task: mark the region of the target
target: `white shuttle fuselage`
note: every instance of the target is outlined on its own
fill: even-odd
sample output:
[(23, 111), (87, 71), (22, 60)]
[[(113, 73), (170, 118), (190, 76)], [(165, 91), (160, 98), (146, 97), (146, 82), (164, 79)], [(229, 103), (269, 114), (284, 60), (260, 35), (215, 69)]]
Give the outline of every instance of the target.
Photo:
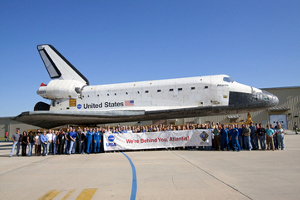
[[(229, 102), (229, 91), (244, 92), (251, 94), (252, 90), (259, 91), (248, 86), (235, 82), (225, 75), (217, 75), (213, 76), (207, 76), (187, 78), (183, 78), (164, 80), (149, 81), (125, 83), (115, 84), (90, 86), (81, 84), (75, 80), (53, 80), (46, 86), (41, 86), (37, 93), (43, 97), (52, 100), (50, 111), (71, 110), (87, 110), (91, 111), (114, 110), (141, 110), (150, 111), (176, 109), (211, 106), (228, 106)], [(77, 87), (82, 89), (78, 93), (73, 89)]]
[[(35, 111), (25, 112), (18, 116), (16, 120), (36, 125), (47, 128), (65, 124), (96, 124), (114, 122), (137, 121), (156, 119), (166, 119), (221, 114), (247, 112), (263, 109), (275, 106), (278, 102), (278, 98), (271, 94), (253, 87), (238, 83), (226, 75), (202, 76), (187, 78), (183, 78), (125, 83), (91, 86), (86, 78), (61, 55), (55, 48), (50, 45), (39, 45), (38, 49), (48, 72), (52, 80), (46, 85), (42, 84), (36, 93), (43, 97), (51, 100), (51, 105), (48, 106), (43, 103), (38, 103), (35, 108)], [(40, 122), (33, 122), (35, 118)]]

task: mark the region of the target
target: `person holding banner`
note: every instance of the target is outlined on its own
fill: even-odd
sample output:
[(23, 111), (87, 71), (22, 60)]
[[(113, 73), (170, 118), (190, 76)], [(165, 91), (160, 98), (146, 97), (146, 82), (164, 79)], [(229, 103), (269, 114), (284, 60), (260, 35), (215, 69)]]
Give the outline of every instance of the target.
[[(126, 131), (125, 126), (122, 126), (120, 133), (127, 133), (127, 129)], [(104, 132), (102, 131), (104, 133), (105, 133), (105, 129), (104, 128)]]
[(210, 149), (211, 150), (215, 148), (214, 143), (214, 127), (213, 129), (212, 124), (211, 124), (207, 127), (210, 127), (208, 129), (211, 134), (211, 139), (212, 145)]
[(143, 125), (142, 130), (142, 132), (145, 133), (146, 131), (146, 129)]
[(107, 126), (106, 132), (110, 132), (111, 134), (110, 126)]
[[(207, 131), (211, 133), (211, 140), (213, 140), (213, 136), (214, 138), (213, 133), (210, 127), (208, 127), (210, 126), (206, 124), (205, 127), (206, 130), (209, 130)], [(212, 146), (206, 146), (205, 149), (208, 150), (212, 150)], [(194, 129), (194, 126), (191, 127)], [(212, 141), (211, 142), (212, 144)]]
[(119, 133), (119, 128), (115, 128), (114, 130), (113, 128), (113, 133), (115, 134), (119, 134), (120, 132)]
[(133, 133), (130, 126), (129, 125), (127, 132), (128, 133)]

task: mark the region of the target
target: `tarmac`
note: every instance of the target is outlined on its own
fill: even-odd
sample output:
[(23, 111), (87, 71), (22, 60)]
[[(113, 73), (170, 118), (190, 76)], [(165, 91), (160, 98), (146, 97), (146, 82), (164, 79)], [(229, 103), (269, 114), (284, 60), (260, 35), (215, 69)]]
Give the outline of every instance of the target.
[(24, 157), (18, 156), (9, 157), (13, 142), (0, 142), (0, 199), (113, 199), (186, 199), (300, 199), (300, 135), (296, 135), (290, 130), (285, 137), (285, 151), (266, 151), (259, 150), (234, 152), (230, 151), (200, 151), (180, 150), (134, 151), (121, 152), (84, 155), (56, 155)]

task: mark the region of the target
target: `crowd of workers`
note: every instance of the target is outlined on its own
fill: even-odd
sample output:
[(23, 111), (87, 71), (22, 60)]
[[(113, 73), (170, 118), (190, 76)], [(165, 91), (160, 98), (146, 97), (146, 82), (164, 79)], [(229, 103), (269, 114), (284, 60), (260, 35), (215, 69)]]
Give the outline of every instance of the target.
[[(211, 131), (212, 146), (206, 147), (198, 147), (198, 149), (229, 150), (237, 151), (244, 150), (255, 150), (259, 149), (266, 150), (284, 150), (284, 131), (279, 122), (273, 129), (272, 125), (267, 125), (266, 129), (260, 124), (253, 125), (253, 123), (240, 125), (234, 125), (218, 124), (213, 123), (204, 125), (199, 124), (195, 125), (171, 126), (158, 125), (142, 126), (122, 126), (101, 128), (97, 127), (93, 128), (84, 127), (82, 131), (80, 127), (76, 130), (74, 127), (66, 129), (65, 133), (62, 129), (55, 131), (51, 129), (42, 131), (38, 130), (34, 135), (32, 131), (28, 133), (25, 131), (20, 135), (20, 129), (17, 129), (15, 134), (12, 136), (13, 144), (10, 156), (11, 158), (17, 146), (16, 156), (19, 156), (20, 146), (22, 146), (22, 156), (32, 156), (33, 147), (35, 147), (35, 155), (37, 156), (41, 155), (45, 156), (51, 154), (65, 154), (69, 155), (74, 153), (81, 154), (99, 153), (104, 152), (103, 145), (103, 134), (106, 133), (118, 134), (129, 133), (152, 132), (161, 131), (172, 131), (196, 129), (206, 129)], [(197, 147), (183, 147), (186, 149), (193, 150), (197, 149)]]

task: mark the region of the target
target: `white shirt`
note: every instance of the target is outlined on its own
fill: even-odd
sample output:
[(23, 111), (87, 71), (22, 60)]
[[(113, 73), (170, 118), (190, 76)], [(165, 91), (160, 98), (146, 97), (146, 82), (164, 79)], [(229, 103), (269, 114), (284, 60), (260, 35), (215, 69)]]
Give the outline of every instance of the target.
[(37, 145), (41, 145), (40, 139), (38, 135), (36, 135), (35, 138), (37, 142), (36, 141)]
[(52, 134), (47, 133), (46, 135), (48, 138), (48, 142), (52, 141), (53, 136), (52, 135)]
[(57, 137), (54, 133), (53, 135), (53, 143), (56, 143), (56, 137)]

